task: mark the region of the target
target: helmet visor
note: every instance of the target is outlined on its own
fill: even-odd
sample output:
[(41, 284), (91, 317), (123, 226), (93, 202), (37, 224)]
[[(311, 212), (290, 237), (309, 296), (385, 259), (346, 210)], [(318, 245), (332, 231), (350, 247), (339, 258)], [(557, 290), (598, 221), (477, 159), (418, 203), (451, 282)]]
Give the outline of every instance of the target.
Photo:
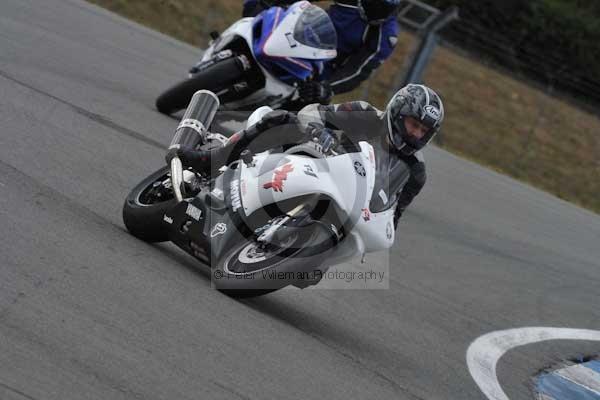
[(400, 118), (395, 118), (392, 120), (391, 127), (390, 138), (393, 145), (399, 150), (405, 151), (407, 146), (410, 150), (410, 153), (423, 148), (435, 135), (437, 131), (435, 127), (429, 126), (425, 123), (427, 121), (420, 121), (413, 117), (408, 116)]
[(322, 9), (316, 6), (311, 5), (303, 11), (294, 29), (294, 39), (300, 43), (315, 48), (325, 50), (335, 50), (337, 47), (337, 35), (333, 24), (327, 13)]

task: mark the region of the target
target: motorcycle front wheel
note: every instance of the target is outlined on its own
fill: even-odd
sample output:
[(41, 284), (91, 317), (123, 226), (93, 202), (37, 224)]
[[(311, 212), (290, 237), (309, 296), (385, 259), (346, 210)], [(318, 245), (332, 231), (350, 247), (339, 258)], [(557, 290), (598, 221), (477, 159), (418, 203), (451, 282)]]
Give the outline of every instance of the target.
[(284, 240), (276, 245), (272, 244), (262, 244), (253, 240), (236, 244), (231, 249), (223, 258), (218, 268), (213, 269), (213, 284), (219, 290), (232, 297), (254, 297), (275, 291), (289, 285), (304, 287), (318, 283), (326, 269), (322, 267), (323, 263), (327, 258), (328, 251), (332, 249), (336, 243), (333, 232), (327, 223), (315, 221), (311, 224), (300, 229), (291, 234)]
[(243, 71), (236, 56), (217, 63), (199, 72), (192, 77), (180, 82), (163, 93), (158, 97), (155, 104), (158, 111), (164, 114), (171, 114), (187, 107), (194, 93), (199, 90), (204, 89), (217, 93), (239, 81), (243, 74)]

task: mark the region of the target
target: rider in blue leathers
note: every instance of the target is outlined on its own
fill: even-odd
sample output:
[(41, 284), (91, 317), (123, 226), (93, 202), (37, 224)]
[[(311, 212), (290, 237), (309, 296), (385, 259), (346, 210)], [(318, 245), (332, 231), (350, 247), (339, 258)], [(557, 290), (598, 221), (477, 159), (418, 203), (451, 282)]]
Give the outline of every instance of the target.
[[(399, 25), (396, 17), (399, 6), (401, 0), (337, 0), (328, 8), (328, 13), (336, 29), (338, 41), (337, 50), (338, 54), (335, 59), (327, 63), (323, 72), (317, 79), (304, 82), (299, 88), (301, 102), (305, 104), (315, 103), (328, 104), (334, 94), (339, 94), (353, 90), (391, 55), (397, 40)], [(260, 0), (244, 0), (243, 17), (256, 15), (269, 5)], [(276, 0), (273, 5), (280, 5), (291, 4), (294, 0)]]

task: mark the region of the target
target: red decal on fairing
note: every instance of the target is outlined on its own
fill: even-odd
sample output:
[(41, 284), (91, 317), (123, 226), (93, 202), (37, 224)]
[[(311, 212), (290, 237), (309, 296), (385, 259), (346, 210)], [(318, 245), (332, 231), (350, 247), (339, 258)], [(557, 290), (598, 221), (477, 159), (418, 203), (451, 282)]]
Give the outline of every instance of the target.
[(370, 219), (370, 212), (368, 208), (364, 208), (360, 210), (363, 212), (363, 218), (365, 222), (368, 222)]
[(282, 192), (283, 186), (283, 181), (287, 179), (287, 175), (294, 170), (293, 165), (290, 163), (283, 165), (278, 171), (277, 168), (274, 172), (274, 176), (272, 181), (264, 184), (262, 188), (268, 189), (272, 188), (276, 193), (277, 191)]

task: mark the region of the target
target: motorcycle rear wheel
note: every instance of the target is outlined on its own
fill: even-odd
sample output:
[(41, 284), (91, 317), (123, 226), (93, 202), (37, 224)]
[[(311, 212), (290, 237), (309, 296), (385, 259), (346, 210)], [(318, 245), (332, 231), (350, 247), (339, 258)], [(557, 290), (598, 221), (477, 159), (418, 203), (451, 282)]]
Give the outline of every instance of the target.
[(134, 236), (147, 242), (162, 242), (168, 240), (167, 230), (164, 227), (163, 222), (164, 214), (172, 207), (176, 204), (176, 200), (171, 190), (156, 184), (166, 181), (168, 178), (169, 168), (165, 166), (141, 181), (127, 196), (123, 206), (122, 214), (124, 223), (128, 231)]

